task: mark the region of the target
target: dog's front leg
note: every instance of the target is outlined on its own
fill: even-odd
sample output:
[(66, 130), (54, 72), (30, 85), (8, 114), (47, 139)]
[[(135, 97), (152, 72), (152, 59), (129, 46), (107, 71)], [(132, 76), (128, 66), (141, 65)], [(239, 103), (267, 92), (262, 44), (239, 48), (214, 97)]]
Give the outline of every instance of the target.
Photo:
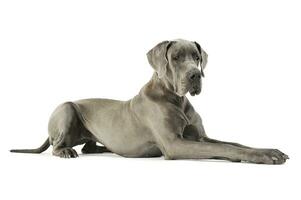
[(286, 159), (282, 152), (278, 150), (270, 149), (261, 150), (255, 149), (246, 148), (230, 145), (232, 144), (218, 143), (201, 141), (201, 142), (192, 141), (179, 138), (175, 138), (169, 141), (165, 141), (164, 149), (163, 153), (166, 159), (217, 159), (215, 158), (234, 161), (243, 161), (252, 163), (273, 164), (280, 164), (285, 163)]
[(254, 149), (255, 149), (255, 148), (247, 146), (234, 142), (230, 142), (222, 141), (215, 139), (210, 138), (206, 136), (205, 137), (201, 137), (200, 140), (203, 141), (212, 143), (227, 144), (243, 148)]

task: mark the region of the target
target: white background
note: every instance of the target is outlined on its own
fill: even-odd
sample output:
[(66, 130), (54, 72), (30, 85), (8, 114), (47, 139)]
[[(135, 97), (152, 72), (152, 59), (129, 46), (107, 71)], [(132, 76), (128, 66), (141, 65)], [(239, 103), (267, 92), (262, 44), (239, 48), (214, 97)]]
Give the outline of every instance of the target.
[[(1, 131), (0, 199), (187, 199), (301, 199), (297, 187), (300, 180), (300, 118), (301, 108), (300, 104), (301, 66), (300, 56), (301, 42), (301, 8), (297, 1), (189, 1), (155, 1), (85, 1), (0, 1), (0, 63), (1, 111), (0, 115)], [(284, 165), (274, 166), (234, 163), (219, 161), (166, 161), (161, 158), (151, 159), (128, 159), (108, 154), (98, 155), (82, 155), (78, 158), (65, 160), (51, 156), (51, 147), (43, 154), (34, 155), (9, 153), (8, 149), (38, 147), (46, 139), (48, 118), (56, 106), (62, 102), (92, 97), (101, 97), (126, 100), (134, 96), (150, 78), (153, 72), (146, 59), (145, 53), (162, 40), (170, 40), (180, 38), (198, 41), (209, 55), (201, 96), (188, 97), (202, 117), (206, 131), (210, 137), (230, 141), (236, 141), (250, 146), (279, 148), (292, 158)]]

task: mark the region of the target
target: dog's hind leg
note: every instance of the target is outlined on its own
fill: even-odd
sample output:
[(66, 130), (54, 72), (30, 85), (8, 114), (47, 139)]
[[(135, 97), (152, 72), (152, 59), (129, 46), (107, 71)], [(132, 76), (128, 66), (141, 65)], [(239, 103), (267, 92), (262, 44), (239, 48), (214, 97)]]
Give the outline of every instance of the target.
[(83, 125), (81, 120), (75, 108), (73, 103), (68, 102), (61, 105), (55, 110), (50, 119), (48, 128), (50, 141), (53, 146), (53, 155), (58, 156), (64, 158), (73, 158), (78, 157), (77, 152), (71, 147), (90, 141), (84, 136), (87, 131)]
[(96, 145), (96, 142), (92, 141), (88, 141), (90, 142), (87, 142), (81, 150), (81, 152), (85, 154), (94, 153), (99, 153), (112, 152), (104, 146), (100, 146)]

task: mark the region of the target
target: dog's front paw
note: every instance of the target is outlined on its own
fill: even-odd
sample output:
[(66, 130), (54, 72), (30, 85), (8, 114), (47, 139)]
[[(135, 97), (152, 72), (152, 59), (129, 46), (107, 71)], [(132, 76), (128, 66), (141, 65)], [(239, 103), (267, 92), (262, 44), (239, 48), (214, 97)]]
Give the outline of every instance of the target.
[(277, 149), (256, 149), (250, 161), (250, 162), (260, 164), (281, 164), (285, 163), (287, 159), (289, 159), (288, 155), (284, 154), (284, 153)]

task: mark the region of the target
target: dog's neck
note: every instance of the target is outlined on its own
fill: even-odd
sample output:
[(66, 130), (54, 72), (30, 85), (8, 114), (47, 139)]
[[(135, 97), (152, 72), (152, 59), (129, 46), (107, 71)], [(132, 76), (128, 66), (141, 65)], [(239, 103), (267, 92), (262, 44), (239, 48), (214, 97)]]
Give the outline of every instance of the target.
[(166, 100), (175, 104), (181, 104), (184, 102), (185, 96), (179, 96), (179, 95), (175, 93), (173, 85), (165, 78), (159, 78), (157, 73), (155, 72), (152, 77), (150, 81), (143, 87), (142, 91), (147, 95), (151, 96), (155, 98), (159, 98), (161, 100)]

